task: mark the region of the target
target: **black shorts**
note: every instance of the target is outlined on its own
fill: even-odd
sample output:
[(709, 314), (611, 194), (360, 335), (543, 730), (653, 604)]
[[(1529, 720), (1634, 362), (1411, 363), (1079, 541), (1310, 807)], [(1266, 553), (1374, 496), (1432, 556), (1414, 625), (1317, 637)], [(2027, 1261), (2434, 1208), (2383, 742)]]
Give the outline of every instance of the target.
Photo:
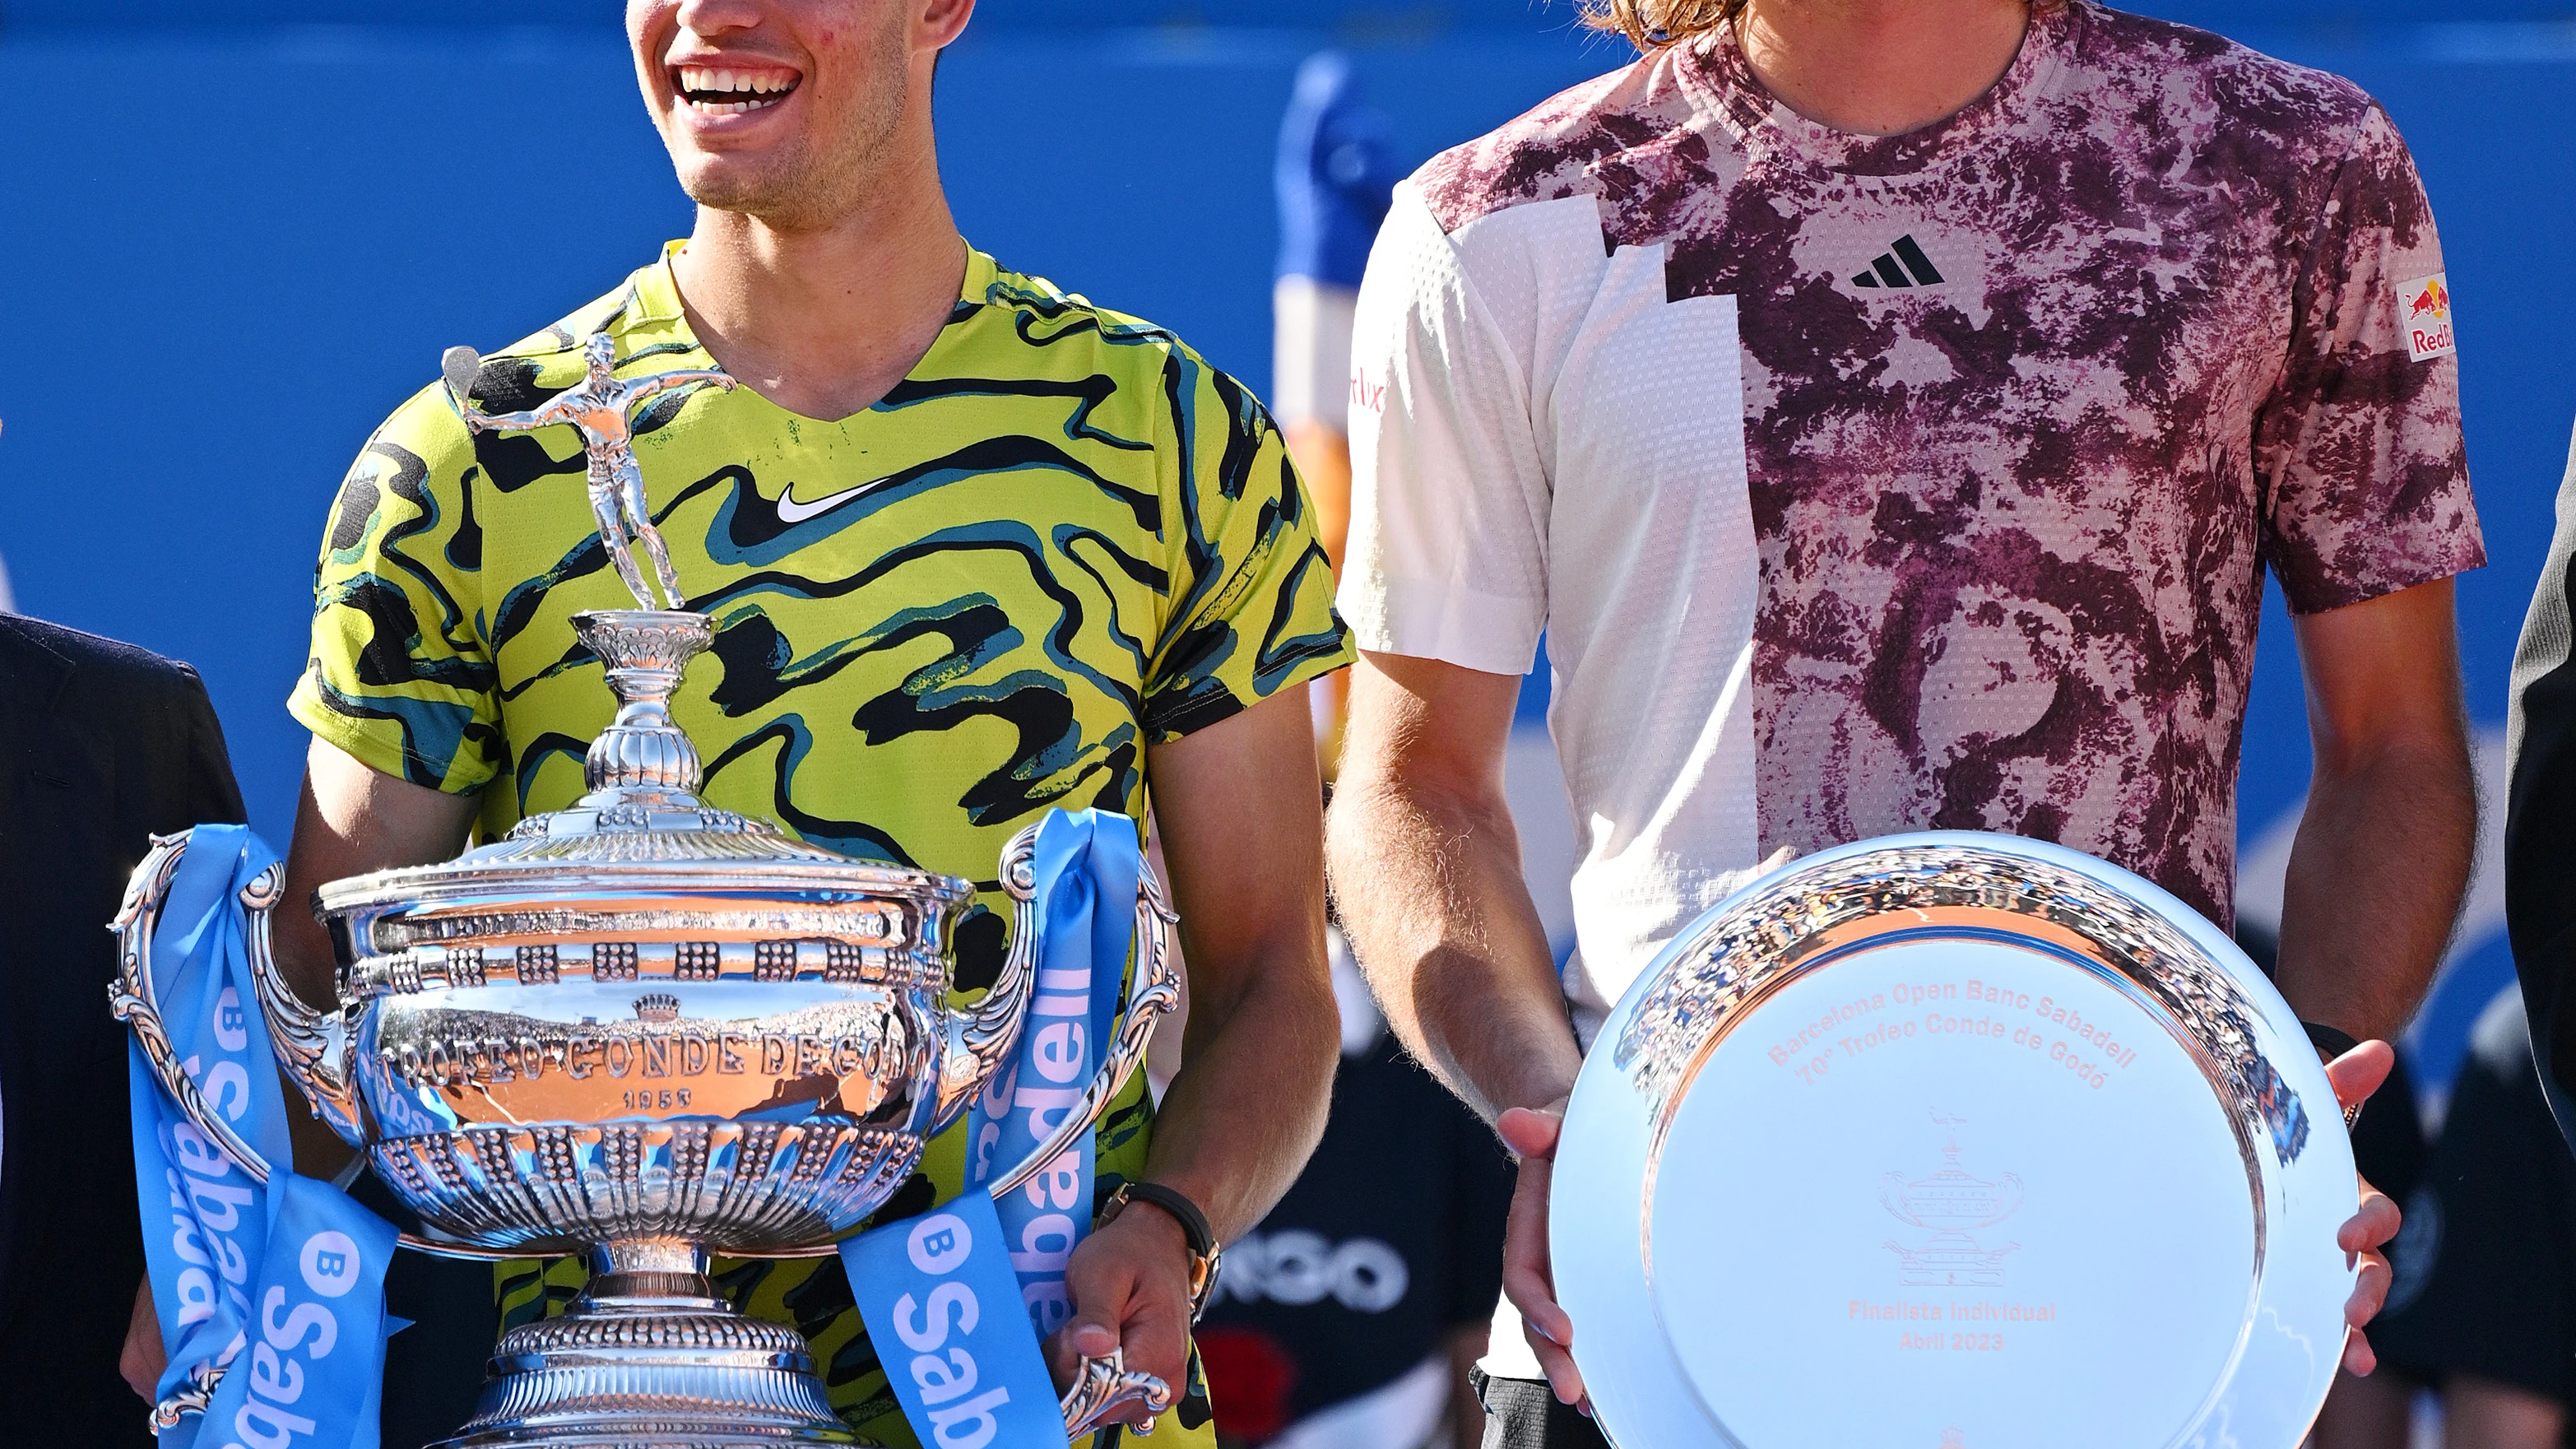
[(1574, 1408), (1558, 1401), (1546, 1381), (1492, 1377), (1479, 1368), (1471, 1370), (1470, 1381), (1488, 1415), (1480, 1449), (1609, 1449), (1608, 1441), (1596, 1423)]

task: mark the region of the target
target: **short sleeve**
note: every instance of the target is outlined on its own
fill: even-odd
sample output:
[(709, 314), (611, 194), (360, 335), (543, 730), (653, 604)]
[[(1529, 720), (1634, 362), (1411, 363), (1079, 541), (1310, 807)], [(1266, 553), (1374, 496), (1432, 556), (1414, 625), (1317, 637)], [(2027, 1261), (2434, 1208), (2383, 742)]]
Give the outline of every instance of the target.
[(2278, 386), (2265, 401), (2255, 437), (2264, 557), (2277, 572), (2292, 612), (2306, 614), (2345, 606), (2480, 566), (2486, 560), (2465, 464), (2450, 295), (2431, 211), (2410, 155), (2385, 113), (2372, 105), (2317, 210), (2317, 229), (2294, 286), (2290, 350)]
[(1346, 666), (1353, 658), (1348, 632), (1333, 606), (1333, 571), (1323, 548), (1310, 497), (1269, 414), (1243, 385), (1177, 345), (1166, 360), (1162, 381), (1174, 436), (1162, 452), (1165, 496), (1178, 510), (1177, 526), (1165, 520), (1172, 561), (1167, 610), (1146, 674), (1143, 713), (1150, 742), (1161, 743), (1196, 732), (1293, 686)]
[(290, 713), (318, 737), (382, 773), (452, 793), (473, 792), (495, 776), (504, 759), (496, 681), (480, 600), (481, 534), (466, 498), (475, 472), (470, 438), (433, 393), (413, 398), (370, 439), (342, 483), (330, 513), (317, 569), (308, 666), (289, 702)]
[(1412, 182), (1401, 186), (1372, 252), (1355, 311), (1350, 416), (1354, 509), (1340, 606), (1363, 650), (1440, 660), (1485, 672), (1519, 675), (1531, 668), (1547, 616), (1546, 534), (1551, 488), (1533, 436), (1527, 380), (1447, 237)]

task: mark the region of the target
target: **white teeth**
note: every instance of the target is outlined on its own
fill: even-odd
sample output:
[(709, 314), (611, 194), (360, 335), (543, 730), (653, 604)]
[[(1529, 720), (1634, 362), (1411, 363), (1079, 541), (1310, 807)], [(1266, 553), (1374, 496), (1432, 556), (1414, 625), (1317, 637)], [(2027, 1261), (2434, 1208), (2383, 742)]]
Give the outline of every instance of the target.
[(677, 67), (676, 76), (679, 89), (695, 95), (724, 94), (756, 98), (723, 102), (692, 102), (706, 112), (728, 114), (764, 108), (774, 103), (795, 87), (796, 77), (701, 67)]

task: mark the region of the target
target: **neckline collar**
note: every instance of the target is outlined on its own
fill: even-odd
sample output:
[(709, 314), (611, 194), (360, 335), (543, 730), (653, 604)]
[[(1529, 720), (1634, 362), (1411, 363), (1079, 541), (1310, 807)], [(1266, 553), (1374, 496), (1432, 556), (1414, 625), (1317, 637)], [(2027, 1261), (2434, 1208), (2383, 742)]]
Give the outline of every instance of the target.
[[(634, 320), (672, 323), (684, 331), (694, 346), (698, 340), (689, 325), (671, 264), (687, 245), (686, 237), (667, 241), (654, 263), (638, 271), (632, 279), (632, 301), (628, 312)], [(999, 276), (999, 267), (992, 257), (969, 243), (958, 300), (962, 304), (984, 304)]]
[(1771, 153), (1817, 169), (1860, 177), (1897, 177), (1937, 171), (2029, 120), (2029, 103), (2054, 92), (2080, 39), (2085, 0), (2069, 0), (2065, 5), (2032, 16), (2013, 60), (1994, 84), (1951, 115), (1915, 130), (1891, 136), (1873, 136), (1839, 130), (1803, 116), (1773, 96), (1756, 75), (1737, 42), (1734, 24), (1724, 26), (1682, 53), (1677, 70), (1684, 85), (1715, 106), (1748, 150)]
[[(623, 330), (650, 324), (668, 329), (691, 350), (706, 356), (705, 349), (689, 321), (670, 263), (687, 245), (685, 238), (666, 242), (658, 259), (632, 276), (622, 322), (613, 324)], [(929, 346), (905, 373), (908, 381), (949, 347), (960, 323), (987, 302), (1000, 274), (995, 259), (969, 243), (957, 304)], [(746, 382), (736, 390), (804, 424), (820, 428), (838, 427), (881, 408), (883, 399), (839, 420), (817, 419), (782, 406)]]

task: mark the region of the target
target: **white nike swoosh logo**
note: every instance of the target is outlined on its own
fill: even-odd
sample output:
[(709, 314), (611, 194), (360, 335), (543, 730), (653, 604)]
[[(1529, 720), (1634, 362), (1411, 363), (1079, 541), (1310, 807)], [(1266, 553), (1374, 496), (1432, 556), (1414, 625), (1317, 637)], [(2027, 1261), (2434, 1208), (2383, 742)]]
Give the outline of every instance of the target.
[(889, 480), (881, 478), (807, 502), (800, 502), (794, 497), (792, 481), (776, 503), (776, 512), (783, 522), (793, 524), (807, 520), (881, 486)]

